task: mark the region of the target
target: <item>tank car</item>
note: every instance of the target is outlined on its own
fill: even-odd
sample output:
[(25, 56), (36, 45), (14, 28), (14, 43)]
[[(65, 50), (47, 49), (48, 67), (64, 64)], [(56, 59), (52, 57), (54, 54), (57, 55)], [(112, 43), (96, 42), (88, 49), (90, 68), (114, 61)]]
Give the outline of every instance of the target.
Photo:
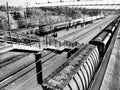
[(114, 33), (118, 24), (117, 25), (118, 21), (116, 18), (115, 20), (108, 25), (104, 30), (105, 31), (110, 32), (112, 35)]
[(111, 38), (111, 33), (104, 31), (101, 32), (90, 41), (89, 40), (89, 44), (91, 44), (97, 46), (100, 54), (101, 56), (102, 57), (103, 57), (106, 50), (110, 42)]
[(112, 33), (114, 32), (115, 28), (114, 24), (112, 22), (111, 24), (107, 26), (104, 30), (105, 31)]
[(82, 19), (82, 18), (78, 19), (75, 19), (70, 21), (71, 23), (70, 27), (71, 26), (72, 27), (78, 25), (80, 25), (82, 22), (81, 23)]
[(64, 29), (68, 27), (69, 27), (69, 22), (68, 21), (66, 22), (59, 23), (54, 25), (54, 29), (57, 30)]

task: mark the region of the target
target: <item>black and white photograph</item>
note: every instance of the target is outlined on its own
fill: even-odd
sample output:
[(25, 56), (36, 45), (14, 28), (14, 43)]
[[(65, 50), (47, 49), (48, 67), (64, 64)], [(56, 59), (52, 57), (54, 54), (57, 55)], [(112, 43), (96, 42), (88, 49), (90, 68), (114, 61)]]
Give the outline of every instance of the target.
[(0, 90), (120, 90), (120, 0), (0, 0)]

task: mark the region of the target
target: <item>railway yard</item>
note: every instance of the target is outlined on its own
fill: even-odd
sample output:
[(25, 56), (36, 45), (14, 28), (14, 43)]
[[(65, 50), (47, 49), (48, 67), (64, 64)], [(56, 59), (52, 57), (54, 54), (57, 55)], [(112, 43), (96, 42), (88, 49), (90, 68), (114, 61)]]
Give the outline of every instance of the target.
[[(12, 43), (8, 43), (8, 38), (5, 43), (6, 47), (4, 48), (3, 47), (2, 41), (1, 43), (1, 47), (0, 48), (2, 53), (0, 55), (0, 90), (118, 90), (120, 89), (119, 84), (119, 71), (120, 67), (119, 62), (120, 57), (119, 56), (119, 51), (120, 40), (119, 42), (120, 34), (120, 26), (119, 28), (120, 17), (117, 15), (109, 15), (105, 17), (97, 20), (94, 20), (93, 23), (89, 23), (83, 27), (80, 26), (82, 25), (77, 25), (69, 28), (69, 30), (65, 28), (56, 32), (57, 33), (57, 37), (52, 37), (51, 33), (43, 37), (41, 36), (36, 36), (40, 42), (40, 47), (38, 48), (43, 48), (42, 52), (38, 50), (37, 53), (32, 52), (28, 52), (27, 49), (22, 51), (14, 49), (8, 50), (6, 45), (14, 46), (13, 39), (10, 39)], [(37, 71), (37, 64), (40, 60), (41, 61), (42, 69), (41, 71)], [(20, 39), (17, 39), (17, 45), (21, 44), (27, 47), (27, 45), (23, 44), (25, 42), (20, 41)], [(38, 61), (36, 61), (36, 55), (39, 51), (40, 52), (41, 58), (40, 57)], [(39, 81), (38, 77), (41, 72), (42, 72), (42, 76), (43, 81)], [(38, 44), (37, 40), (30, 46), (32, 49), (32, 46), (37, 47), (36, 42), (38, 46)], [(55, 44), (55, 48), (57, 48), (58, 50), (55, 50), (52, 46), (51, 49), (52, 43)], [(60, 46), (65, 48), (61, 51), (59, 51), (59, 45)], [(8, 51), (6, 52), (2, 52), (3, 49), (7, 49)], [(74, 46), (75, 42), (79, 43), (78, 44)], [(26, 33), (25, 29), (22, 32)], [(42, 83), (40, 86), (39, 82), (43, 82)], [(30, 43), (32, 43), (32, 39), (31, 38)], [(19, 34), (19, 31), (16, 32)], [(111, 29), (108, 28), (111, 27)], [(53, 38), (53, 40), (50, 39)]]

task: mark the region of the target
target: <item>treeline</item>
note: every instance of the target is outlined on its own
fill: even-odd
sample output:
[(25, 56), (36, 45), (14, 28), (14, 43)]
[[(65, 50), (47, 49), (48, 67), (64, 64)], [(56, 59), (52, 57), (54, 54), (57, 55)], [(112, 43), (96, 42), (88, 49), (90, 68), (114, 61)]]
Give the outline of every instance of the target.
[[(22, 8), (20, 7), (8, 6), (10, 12), (11, 11), (18, 11)], [(5, 11), (3, 12), (7, 11), (7, 9), (6, 5), (0, 5), (0, 11)]]
[(58, 7), (40, 7), (40, 9), (42, 9), (44, 11), (51, 11), (53, 15), (66, 15), (66, 16), (75, 18), (76, 15), (78, 15), (80, 10), (79, 10), (75, 8), (64, 7), (60, 7), (56, 6)]
[(91, 9), (81, 8), (80, 10), (82, 14), (88, 15), (91, 16), (95, 16), (101, 13), (101, 10), (95, 9)]
[(4, 18), (0, 16), (0, 29), (3, 30), (8, 30), (8, 24), (5, 18)]
[(6, 6), (2, 5), (0, 5), (0, 11), (6, 11)]
[(92, 9), (80, 8), (76, 8), (72, 7), (74, 8), (70, 7), (60, 7), (56, 6), (58, 7), (41, 7), (39, 8), (46, 12), (47, 11), (51, 11), (53, 15), (61, 15), (61, 14), (65, 15), (69, 17), (72, 17), (73, 19), (81, 16), (81, 14), (92, 16), (98, 15), (101, 11), (101, 10), (96, 9)]

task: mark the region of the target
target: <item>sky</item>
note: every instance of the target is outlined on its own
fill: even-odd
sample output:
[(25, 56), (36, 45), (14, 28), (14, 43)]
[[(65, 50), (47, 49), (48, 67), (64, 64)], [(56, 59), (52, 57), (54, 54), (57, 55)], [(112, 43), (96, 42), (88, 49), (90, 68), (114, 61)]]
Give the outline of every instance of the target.
[[(59, 1), (61, 0), (0, 0), (0, 4), (5, 4), (7, 1), (9, 4), (10, 5), (20, 6), (18, 5), (22, 6), (20, 5), (26, 5), (26, 3), (30, 2), (28, 3), (32, 4), (36, 2), (44, 3), (48, 1), (52, 2)], [(66, 1), (71, 1), (69, 0), (63, 0)]]
[[(61, 0), (0, 0), (0, 5), (5, 5), (6, 3), (7, 2), (8, 2), (10, 6), (26, 6), (28, 4), (25, 4), (29, 2), (29, 5), (34, 5), (36, 3), (34, 2), (40, 3), (44, 3), (48, 1), (52, 2), (56, 2)], [(119, 2), (120, 4), (120, 0), (104, 0), (102, 1), (109, 2)], [(62, 0), (65, 1), (76, 1), (74, 0)], [(86, 1), (84, 0), (83, 0), (81, 1)], [(95, 1), (96, 0), (94, 0), (94, 1)]]

